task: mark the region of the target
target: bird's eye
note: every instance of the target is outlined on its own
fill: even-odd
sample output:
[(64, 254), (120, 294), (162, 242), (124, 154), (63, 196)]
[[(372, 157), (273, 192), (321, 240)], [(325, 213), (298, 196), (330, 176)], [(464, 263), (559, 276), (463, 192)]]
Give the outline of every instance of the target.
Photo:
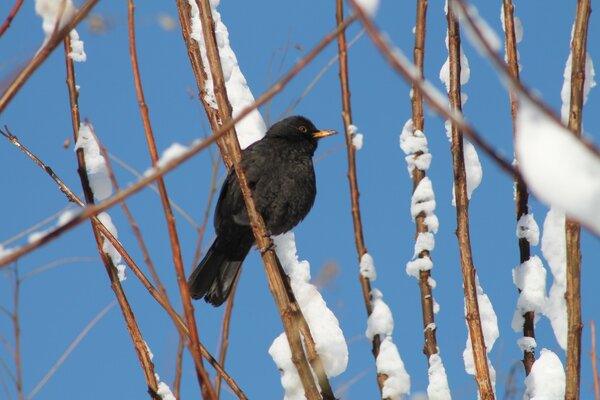
[(307, 128), (304, 126), (300, 126), (299, 129), (302, 133), (306, 133), (307, 132)]

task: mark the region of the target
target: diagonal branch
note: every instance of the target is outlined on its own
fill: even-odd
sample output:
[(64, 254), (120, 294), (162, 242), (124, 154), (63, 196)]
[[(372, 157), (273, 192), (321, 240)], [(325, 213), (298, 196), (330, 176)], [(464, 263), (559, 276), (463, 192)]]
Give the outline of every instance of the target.
[(0, 28), (0, 37), (4, 34), (9, 27), (12, 21), (16, 16), (23, 3), (23, 0), (16, 0), (14, 5), (6, 19)]
[[(167, 223), (174, 265), (184, 311), (185, 320), (190, 334), (192, 356), (195, 360), (196, 371), (203, 397), (216, 400), (217, 397), (208, 375), (203, 365), (199, 345), (199, 340), (194, 311), (186, 280), (180, 245), (172, 209), (170, 205), (165, 183), (162, 176), (156, 179)], [(137, 97), (153, 166), (156, 167), (159, 158), (149, 118), (148, 108), (145, 102), (137, 58), (135, 42), (134, 15), (134, 5), (133, 0), (128, 0), (129, 46)]]
[[(476, 285), (476, 272), (472, 255), (469, 229), (467, 185), (463, 145), (463, 136), (461, 130), (456, 124), (452, 123), (452, 143), (451, 148), (453, 160), (453, 168), (457, 221), (457, 233), (463, 280), (467, 324), (470, 335), (476, 374), (476, 379), (481, 399), (488, 400), (494, 399), (494, 393), (489, 372), (488, 363), (479, 310)], [(461, 65), (460, 60), (460, 39), (459, 24), (450, 2), (447, 10), (450, 81), (449, 97), (451, 107), (455, 112), (462, 113), (460, 82)]]

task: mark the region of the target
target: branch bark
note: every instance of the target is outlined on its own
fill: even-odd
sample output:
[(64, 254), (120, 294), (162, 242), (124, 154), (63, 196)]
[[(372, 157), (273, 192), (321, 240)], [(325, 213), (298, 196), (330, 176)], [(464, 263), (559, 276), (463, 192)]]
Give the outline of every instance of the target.
[[(474, 266), (472, 255), (469, 229), (467, 185), (463, 146), (463, 136), (461, 130), (456, 124), (452, 123), (452, 143), (451, 148), (453, 160), (453, 168), (457, 223), (457, 233), (463, 278), (467, 325), (469, 329), (476, 374), (476, 379), (481, 399), (486, 400), (494, 400), (494, 392), (491, 382), (485, 345), (478, 304), (476, 282), (476, 270)], [(449, 92), (450, 106), (453, 111), (462, 114), (460, 82), (460, 38), (459, 25), (452, 6), (453, 2), (449, 2), (447, 11), (449, 62), (450, 70), (450, 88)]]
[[(566, 366), (566, 385), (565, 400), (579, 400), (579, 395), (581, 360), (581, 335), (583, 327), (581, 316), (581, 275), (580, 224), (568, 217), (565, 224), (566, 234), (567, 286), (565, 295), (567, 303), (568, 327)], [(571, 81), (570, 104), (568, 126), (576, 137), (581, 137), (582, 115), (583, 109), (587, 38), (589, 20), (591, 12), (591, 0), (578, 0), (571, 50), (572, 61), (571, 68)]]

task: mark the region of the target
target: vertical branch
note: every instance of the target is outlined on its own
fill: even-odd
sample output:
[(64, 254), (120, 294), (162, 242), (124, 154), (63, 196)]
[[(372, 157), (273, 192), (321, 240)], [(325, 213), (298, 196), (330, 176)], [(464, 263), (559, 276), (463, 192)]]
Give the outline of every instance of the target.
[[(232, 292), (228, 299), (222, 322), (220, 342), (221, 342), (220, 349), (219, 358), (219, 362), (223, 367), (225, 364), (225, 360), (228, 347), (229, 343), (229, 338), (230, 324), (232, 313), (235, 296), (232, 295), (236, 292), (240, 274), (238, 269), (238, 273), (235, 278), (232, 288)], [(217, 395), (220, 398), (221, 381), (221, 377), (217, 375), (216, 379), (215, 384)]]
[[(423, 321), (424, 341), (424, 346), (423, 351), (428, 360), (434, 354), (438, 353), (436, 333), (436, 329), (427, 329), (435, 323), (434, 312), (434, 301), (432, 293), (432, 288), (429, 283), (429, 279), (431, 276), (431, 270), (419, 271), (419, 278), (418, 280), (420, 292)], [(425, 49), (426, 21), (428, 0), (417, 0), (415, 39), (413, 55), (414, 59), (414, 64), (423, 78)], [(415, 130), (424, 131), (423, 94), (412, 84), (412, 102), (411, 100), (413, 125)], [(425, 222), (426, 215), (423, 211), (415, 217), (416, 233), (417, 236), (421, 233), (429, 232), (429, 228)], [(414, 168), (412, 172), (413, 182), (413, 193), (426, 176), (426, 171), (422, 170), (418, 168)], [(424, 250), (417, 256), (420, 258), (431, 257), (429, 250)], [(422, 153), (418, 152), (413, 156), (416, 160)]]
[[(359, 192), (356, 171), (356, 150), (352, 141), (352, 134), (350, 128), (352, 124), (352, 117), (348, 71), (347, 47), (345, 31), (338, 33), (338, 50), (339, 66), (340, 70), (339, 74), (341, 87), (342, 101), (342, 118), (345, 130), (346, 145), (348, 158), (348, 172), (347, 174), (349, 183), (351, 200), (351, 209), (354, 231), (355, 244), (358, 258), (358, 263), (360, 264), (362, 257), (368, 252), (364, 241), (359, 200), (360, 193)], [(370, 316), (373, 310), (373, 306), (371, 300), (371, 284), (370, 279), (359, 273), (358, 277), (360, 282), (364, 302), (366, 308), (367, 316)], [(374, 335), (372, 343), (372, 354), (376, 360), (379, 354), (381, 339), (380, 335)], [(343, 21), (343, 0), (336, 0), (336, 23), (339, 24)], [(377, 373), (377, 381), (380, 391), (382, 391), (384, 383), (387, 378), (385, 374)]]
[[(127, 328), (132, 340), (143, 370), (148, 387), (148, 392), (151, 398), (159, 399), (157, 392), (158, 387), (153, 364), (135, 318), (119, 280), (115, 267), (112, 261), (103, 251), (103, 244), (106, 239), (101, 233), (97, 223), (92, 220), (92, 227), (98, 249), (107, 273), (111, 282), (111, 286), (118, 301), (126, 323)], [(78, 103), (78, 94), (75, 83), (75, 77), (73, 61), (68, 55), (71, 51), (70, 38), (66, 36), (64, 42), (67, 72), (67, 83), (71, 108), (71, 114), (73, 127), (74, 141), (77, 142), (79, 130), (80, 122)], [(93, 193), (90, 186), (86, 170), (85, 160), (82, 148), (77, 150), (78, 171), (87, 204), (94, 204)]]
[(10, 316), (12, 321), (15, 340), (14, 354), (13, 354), (15, 363), (16, 377), (15, 382), (19, 400), (24, 400), (22, 369), (21, 344), (21, 337), (19, 313), (20, 293), (20, 287), (21, 281), (19, 277), (18, 267), (16, 264), (13, 271), (14, 282), (13, 285), (13, 305), (14, 309)]
[[(176, 399), (180, 398), (180, 391), (182, 375), (182, 371), (183, 353), (185, 337), (180, 334), (178, 344), (177, 354), (176, 358), (176, 362), (175, 375), (172, 387), (173, 387), (173, 393)], [(221, 376), (220, 374), (217, 374), (217, 378)], [(217, 394), (218, 397), (218, 391)]]
[(592, 365), (593, 379), (594, 384), (595, 400), (600, 400), (600, 378), (598, 372), (597, 360), (596, 341), (595, 324), (594, 320), (590, 320), (591, 340), (591, 353), (590, 353)]
[[(565, 399), (579, 399), (579, 395), (581, 352), (581, 334), (583, 326), (581, 318), (581, 277), (580, 224), (568, 218), (565, 223), (566, 235), (567, 281), (566, 295), (568, 322), (568, 329), (566, 367), (566, 386)], [(575, 23), (571, 48), (572, 61), (571, 68), (571, 81), (570, 104), (568, 126), (577, 137), (581, 137), (582, 113), (583, 109), (587, 37), (587, 32), (591, 8), (591, 0), (578, 0)]]
[[(195, 363), (197, 376), (204, 398), (216, 399), (216, 394), (206, 371), (203, 365), (199, 343), (197, 327), (188, 287), (186, 281), (180, 246), (174, 218), (163, 177), (158, 177), (156, 181), (158, 186), (167, 224), (177, 280), (183, 305), (186, 323), (190, 334), (191, 346), (191, 353), (196, 362)], [(138, 66), (135, 42), (134, 15), (134, 5), (133, 0), (128, 0), (129, 46), (137, 97), (153, 166), (156, 167), (158, 160), (158, 154), (149, 118), (148, 108), (144, 99), (143, 90)]]
[[(511, 76), (516, 80), (520, 80), (519, 73), (518, 55), (514, 21), (514, 5), (512, 0), (503, 0), (507, 64)], [(527, 185), (517, 172), (514, 174), (515, 190), (516, 220), (519, 221), (521, 217), (529, 213), (528, 201), (529, 195)], [(518, 110), (518, 95), (512, 87), (510, 89), (510, 99), (513, 133), (513, 139), (518, 134), (517, 129), (516, 122)], [(534, 326), (535, 314), (532, 310), (524, 314), (523, 337), (530, 337), (535, 339), (535, 331)], [(523, 237), (518, 240), (520, 256), (520, 263), (523, 263), (530, 259), (531, 254), (529, 241)], [(523, 364), (525, 371), (528, 376), (535, 361), (535, 355), (534, 350), (523, 349)], [(518, 170), (518, 165), (515, 165), (515, 170)]]
[[(287, 293), (283, 277), (280, 273), (276, 256), (263, 219), (255, 206), (245, 174), (240, 166), (241, 158), (241, 151), (235, 130), (235, 126), (231, 126), (224, 138), (229, 156), (237, 176), (247, 209), (252, 229), (255, 236), (257, 245), (261, 252), (268, 278), (270, 289), (276, 301), (292, 353), (292, 360), (297, 368), (307, 399), (319, 399), (320, 395), (302, 345), (300, 334), (300, 319), (301, 311), (297, 303), (292, 303)], [(202, 22), (202, 30), (207, 52), (207, 56), (214, 86), (214, 92), (218, 107), (223, 121), (231, 120), (232, 109), (227, 96), (220, 58), (216, 41), (211, 9), (209, 0), (196, 0), (199, 9)], [(223, 154), (224, 161), (227, 155)], [(319, 373), (318, 368), (314, 371)], [(330, 398), (334, 398), (332, 393)]]
[[(453, 160), (453, 169), (457, 219), (457, 233), (462, 270), (467, 322), (471, 338), (471, 342), (476, 373), (476, 379), (481, 399), (486, 400), (494, 399), (494, 394), (491, 382), (485, 345), (479, 311), (476, 289), (476, 272), (473, 262), (470, 239), (468, 211), (468, 202), (465, 163), (463, 149), (463, 137), (461, 129), (454, 123), (452, 123), (452, 141), (451, 148)], [(453, 11), (453, 3), (449, 1), (447, 15), (450, 76), (450, 84), (449, 97), (452, 111), (462, 113), (460, 82), (460, 42), (459, 23)]]

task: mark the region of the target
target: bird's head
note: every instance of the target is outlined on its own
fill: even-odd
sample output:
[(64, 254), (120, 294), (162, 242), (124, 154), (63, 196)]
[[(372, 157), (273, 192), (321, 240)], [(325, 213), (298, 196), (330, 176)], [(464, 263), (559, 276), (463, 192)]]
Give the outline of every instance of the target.
[(308, 118), (301, 116), (291, 116), (280, 121), (271, 126), (267, 133), (267, 136), (285, 139), (293, 142), (310, 144), (314, 151), (316, 148), (318, 140), (324, 137), (332, 135), (337, 132), (333, 130), (318, 130), (312, 122)]

